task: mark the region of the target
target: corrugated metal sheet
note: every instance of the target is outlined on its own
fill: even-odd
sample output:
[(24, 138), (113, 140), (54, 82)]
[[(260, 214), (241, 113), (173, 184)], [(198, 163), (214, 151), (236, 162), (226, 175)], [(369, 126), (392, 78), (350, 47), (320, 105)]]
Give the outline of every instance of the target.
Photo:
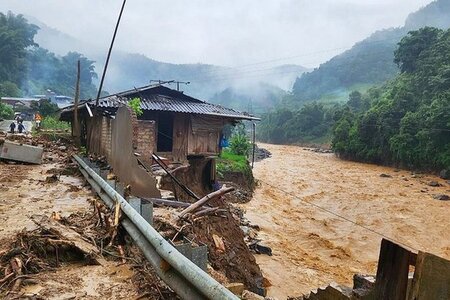
[[(158, 111), (165, 111), (181, 113), (188, 113), (219, 116), (229, 117), (239, 119), (246, 119), (251, 120), (258, 119), (246, 113), (244, 113), (228, 108), (222, 106), (199, 101), (187, 101), (178, 99), (164, 95), (149, 95), (149, 96), (141, 100), (141, 110)], [(124, 97), (112, 96), (100, 100), (99, 106), (103, 108), (116, 108), (130, 100)]]

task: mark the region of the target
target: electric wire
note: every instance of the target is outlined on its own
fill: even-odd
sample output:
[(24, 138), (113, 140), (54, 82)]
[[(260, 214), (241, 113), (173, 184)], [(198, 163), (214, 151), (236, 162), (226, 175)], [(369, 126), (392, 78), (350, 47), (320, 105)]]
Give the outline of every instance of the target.
[(327, 213), (339, 218), (352, 224), (362, 228), (374, 234), (389, 240), (396, 242), (396, 243), (412, 250), (418, 251), (419, 250), (403, 242), (388, 236), (369, 227), (358, 223), (354, 221), (347, 217), (341, 215), (321, 206), (302, 199), (291, 192), (289, 192), (277, 186), (275, 186), (265, 181), (259, 179), (257, 180), (283, 193), (288, 195), (301, 202), (321, 210)]

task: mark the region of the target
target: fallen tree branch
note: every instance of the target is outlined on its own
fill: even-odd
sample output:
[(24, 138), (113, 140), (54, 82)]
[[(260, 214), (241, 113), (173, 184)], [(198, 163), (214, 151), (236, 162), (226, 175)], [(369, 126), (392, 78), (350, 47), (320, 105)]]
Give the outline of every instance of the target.
[(209, 201), (213, 199), (221, 196), (232, 191), (234, 191), (234, 187), (229, 187), (223, 186), (222, 188), (218, 190), (207, 195), (201, 199), (196, 202), (192, 204), (181, 212), (178, 217), (179, 219), (183, 218), (186, 214), (194, 212)]

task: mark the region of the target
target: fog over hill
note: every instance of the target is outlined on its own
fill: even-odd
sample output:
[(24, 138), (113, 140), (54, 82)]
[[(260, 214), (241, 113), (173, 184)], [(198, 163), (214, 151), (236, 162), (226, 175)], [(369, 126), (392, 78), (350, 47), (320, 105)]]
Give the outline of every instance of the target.
[[(283, 65), (267, 68), (256, 65), (250, 65), (239, 69), (207, 64), (178, 64), (156, 61), (142, 54), (114, 50), (110, 62), (105, 80), (104, 89), (110, 93), (145, 85), (149, 84), (150, 80), (172, 80), (190, 82), (189, 84), (180, 83), (180, 89), (193, 96), (217, 103), (230, 105), (236, 108), (242, 109), (247, 107), (247, 103), (251, 101), (255, 110), (260, 112), (272, 107), (285, 93), (291, 89), (296, 78), (309, 69), (296, 65)], [(103, 68), (106, 49), (100, 49), (51, 27), (31, 16), (25, 16), (29, 21), (41, 27), (35, 39), (40, 46), (60, 55), (64, 55), (68, 52), (75, 51), (82, 53), (90, 59), (96, 61), (96, 71), (100, 75)], [(176, 84), (172, 83), (171, 87), (176, 89)], [(233, 94), (226, 93), (233, 89)], [(232, 95), (232, 99), (223, 97), (228, 97)]]

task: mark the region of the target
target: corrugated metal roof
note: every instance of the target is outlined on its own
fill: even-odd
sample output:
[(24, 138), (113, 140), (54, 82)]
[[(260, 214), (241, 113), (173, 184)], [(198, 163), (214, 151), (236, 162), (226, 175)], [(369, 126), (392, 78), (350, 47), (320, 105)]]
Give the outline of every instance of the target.
[[(108, 108), (117, 108), (122, 105), (127, 103), (131, 98), (138, 97), (141, 99), (141, 106), (142, 110), (155, 111), (162, 111), (218, 116), (246, 120), (259, 120), (259, 119), (244, 112), (240, 112), (236, 110), (218, 105), (205, 102), (164, 86), (159, 85), (157, 86), (147, 86), (126, 91), (100, 98), (99, 101), (99, 107), (108, 110)], [(82, 101), (79, 106), (83, 106), (87, 104), (91, 107), (95, 107), (95, 100), (90, 100), (86, 101)], [(62, 114), (67, 113), (73, 110), (73, 106), (68, 108), (62, 109)]]
[[(192, 101), (182, 100), (165, 95), (153, 94), (155, 95), (149, 95), (141, 100), (141, 109), (151, 111), (164, 111), (182, 113), (188, 113), (219, 116), (227, 117), (239, 119), (258, 120), (258, 118), (251, 116), (251, 115), (218, 105), (200, 101)], [(126, 103), (130, 100), (125, 97), (112, 96), (100, 100), (99, 107), (106, 108), (116, 108)]]

